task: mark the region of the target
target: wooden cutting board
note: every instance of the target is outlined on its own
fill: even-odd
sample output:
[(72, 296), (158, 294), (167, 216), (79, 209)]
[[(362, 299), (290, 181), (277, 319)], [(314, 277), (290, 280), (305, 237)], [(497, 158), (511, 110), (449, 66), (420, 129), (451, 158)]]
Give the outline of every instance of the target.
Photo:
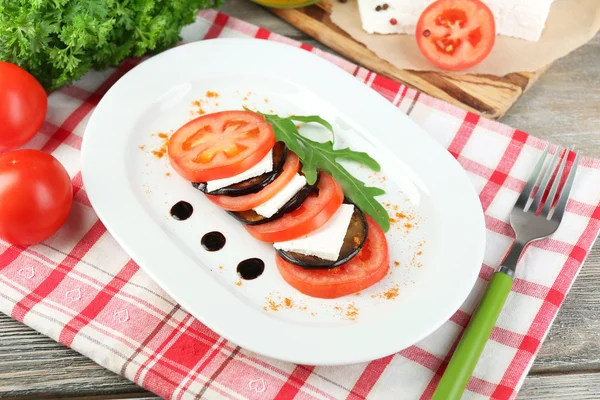
[(381, 59), (363, 45), (352, 38), (344, 31), (337, 27), (330, 19), (330, 2), (339, 0), (321, 0), (318, 4), (300, 8), (283, 9), (277, 8), (267, 8), (272, 12), (300, 30), (352, 61), (372, 71), (399, 81), (430, 95), (492, 119), (498, 119), (503, 116), (546, 70), (548, 66), (534, 72), (511, 73), (503, 77), (488, 75), (476, 75), (402, 70)]

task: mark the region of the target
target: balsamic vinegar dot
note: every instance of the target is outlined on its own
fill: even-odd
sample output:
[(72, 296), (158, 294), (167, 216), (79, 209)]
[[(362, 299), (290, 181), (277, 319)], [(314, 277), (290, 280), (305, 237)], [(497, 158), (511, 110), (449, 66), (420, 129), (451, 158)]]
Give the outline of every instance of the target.
[(260, 259), (256, 258), (250, 258), (240, 262), (237, 267), (237, 271), (241, 278), (245, 280), (251, 280), (255, 279), (261, 275), (264, 271), (265, 266), (264, 262)]
[(173, 218), (177, 220), (186, 220), (191, 216), (193, 212), (193, 208), (191, 204), (185, 201), (180, 201), (171, 207), (170, 213)]
[(219, 250), (223, 248), (226, 242), (225, 236), (221, 233), (217, 231), (213, 231), (205, 234), (201, 240), (201, 244), (205, 250), (213, 252)]

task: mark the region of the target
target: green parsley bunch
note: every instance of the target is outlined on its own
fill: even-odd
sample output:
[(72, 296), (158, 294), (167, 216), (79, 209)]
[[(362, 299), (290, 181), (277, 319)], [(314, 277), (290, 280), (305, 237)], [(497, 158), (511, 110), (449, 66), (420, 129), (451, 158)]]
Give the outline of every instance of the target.
[(182, 27), (193, 22), (197, 13), (201, 9), (220, 6), (223, 0), (0, 0), (0, 60), (15, 64), (25, 69), (38, 79), (47, 90), (54, 90), (79, 78), (92, 68), (101, 69), (118, 64), (128, 57), (139, 57), (151, 52), (159, 52), (173, 46), (179, 40)]

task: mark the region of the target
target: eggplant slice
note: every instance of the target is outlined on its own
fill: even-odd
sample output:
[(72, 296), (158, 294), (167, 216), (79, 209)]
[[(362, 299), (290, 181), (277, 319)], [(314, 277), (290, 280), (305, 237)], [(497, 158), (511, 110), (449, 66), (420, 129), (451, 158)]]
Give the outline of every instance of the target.
[(228, 186), (208, 193), (206, 182), (192, 183), (193, 186), (204, 193), (212, 195), (223, 195), (232, 197), (236, 197), (256, 193), (258, 192), (271, 183), (281, 174), (287, 155), (287, 148), (284, 142), (277, 142), (273, 148), (273, 171)]
[[(368, 229), (364, 213), (354, 204), (354, 210), (338, 259), (335, 261), (326, 260), (315, 256), (311, 256), (298, 253), (280, 250), (276, 250), (279, 256), (292, 263), (306, 269), (330, 269), (346, 263), (359, 253), (363, 246), (368, 236)], [(351, 204), (347, 199), (344, 203)]]
[(320, 181), (317, 177), (317, 181), (312, 185), (307, 184), (302, 188), (287, 202), (279, 210), (279, 211), (270, 217), (265, 217), (259, 214), (255, 210), (239, 211), (240, 212), (226, 211), (237, 220), (246, 225), (257, 225), (269, 222), (281, 217), (285, 214), (294, 211), (299, 208), (306, 199), (313, 191), (317, 190), (316, 187)]

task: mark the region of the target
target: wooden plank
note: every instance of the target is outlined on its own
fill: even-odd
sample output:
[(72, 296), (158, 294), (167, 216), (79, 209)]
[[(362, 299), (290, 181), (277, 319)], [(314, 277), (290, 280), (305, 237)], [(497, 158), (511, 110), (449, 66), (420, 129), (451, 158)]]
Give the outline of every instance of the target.
[(600, 157), (600, 33), (589, 42), (565, 57), (556, 61), (552, 66), (512, 109), (501, 121), (511, 126), (562, 145), (572, 145), (592, 157)]
[(33, 398), (56, 397), (71, 393), (76, 393), (80, 395), (92, 395), (100, 393), (105, 395), (129, 393), (139, 393), (143, 390), (128, 380), (117, 376), (111, 372), (101, 367), (89, 359), (37, 332), (3, 314), (0, 314), (0, 397), (29, 397)]
[(600, 241), (597, 241), (556, 318), (531, 370), (532, 374), (548, 373), (557, 374), (567, 372), (600, 371)]
[(379, 74), (400, 81), (435, 97), (490, 118), (497, 119), (502, 117), (548, 68), (543, 68), (533, 73), (515, 73), (502, 77), (487, 75), (478, 75), (402, 70), (381, 59), (363, 45), (352, 38), (331, 21), (329, 2), (334, 0), (323, 0), (316, 5), (302, 8), (288, 9), (269, 8), (271, 12), (315, 39), (360, 65)]
[(68, 397), (61, 395), (58, 396), (45, 394), (25, 397), (0, 397), (4, 400), (38, 400), (63, 398), (67, 398), (71, 400), (158, 400), (162, 398), (147, 391), (139, 391), (141, 392), (123, 394), (111, 395), (102, 394), (98, 395), (85, 395), (81, 396), (77, 395), (68, 395)]
[(540, 376), (530, 377), (524, 384), (519, 393), (518, 400), (540, 400), (563, 399), (592, 400), (596, 400), (600, 398), (600, 374), (596, 373), (590, 374), (579, 374)]

